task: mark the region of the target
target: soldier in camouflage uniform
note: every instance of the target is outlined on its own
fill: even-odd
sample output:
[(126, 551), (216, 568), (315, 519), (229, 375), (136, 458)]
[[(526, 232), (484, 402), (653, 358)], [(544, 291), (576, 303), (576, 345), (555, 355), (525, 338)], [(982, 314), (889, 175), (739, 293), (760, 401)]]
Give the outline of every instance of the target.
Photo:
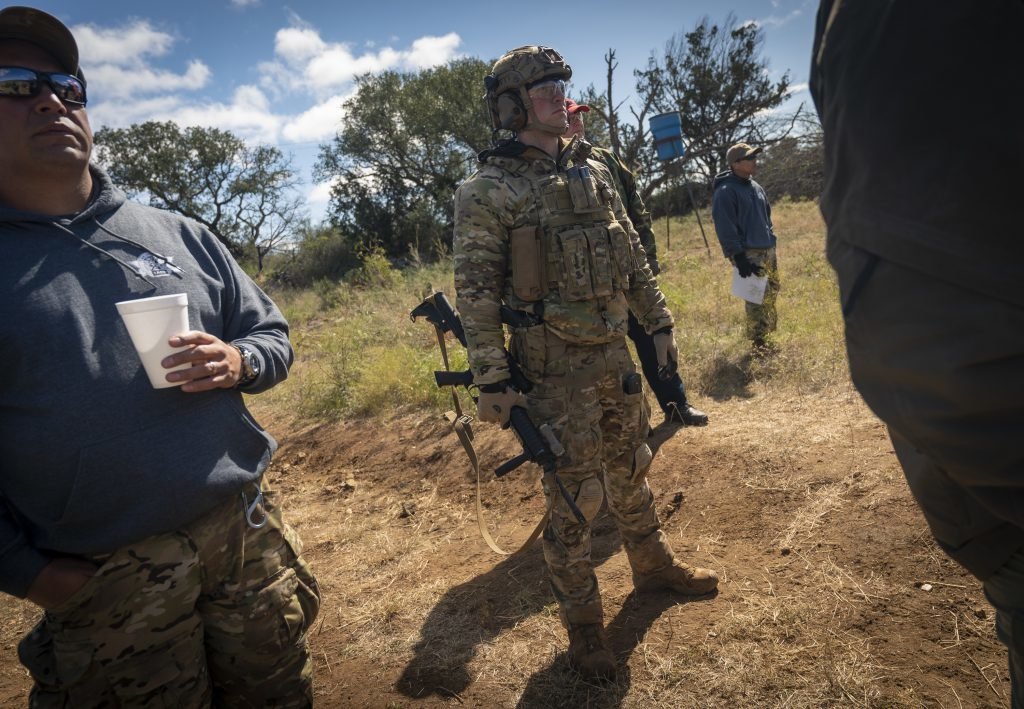
[[(566, 142), (565, 83), (572, 71), (557, 52), (547, 47), (525, 45), (502, 56), (485, 79), (486, 98), (497, 135), (510, 134), (480, 156), (479, 170), (458, 189), (455, 199), (454, 269), (459, 309), (463, 318), (474, 379), (480, 386), (479, 419), (506, 424), (512, 406), (523, 405), (537, 424), (549, 423), (566, 450), (557, 471), (589, 521), (594, 519), (606, 492), (610, 510), (620, 530), (638, 591), (669, 589), (689, 595), (706, 595), (717, 588), (716, 573), (677, 561), (662, 531), (646, 476), (653, 454), (645, 442), (650, 419), (641, 381), (624, 342), (630, 308), (654, 337), (661, 367), (675, 366), (672, 316), (646, 262), (646, 257), (602, 162), (589, 159), (590, 145), (577, 138)], [(604, 629), (601, 599), (591, 559), (591, 524), (580, 524), (556, 490), (544, 490), (557, 499), (543, 535), (543, 549), (562, 620), (569, 633), (569, 662), (586, 676), (613, 677), (616, 665)], [(500, 308), (503, 303), (522, 314), (520, 326), (512, 329), (510, 351), (534, 385), (527, 397), (511, 388)]]
[[(209, 231), (182, 217), (127, 201), (102, 169), (90, 163), (92, 135), (86, 110), (87, 90), (74, 37), (58, 19), (29, 7), (0, 8), (0, 235), (6, 250), (0, 265), (0, 504), (0, 593), (25, 598), (43, 609), (42, 619), (19, 645), (19, 657), (35, 681), (29, 700), (31, 707), (248, 707), (311, 707), (313, 674), (305, 634), (318, 612), (319, 592), (296, 537), (260, 484), (277, 444), (248, 412), (242, 395), (264, 392), (286, 378), (293, 354), (284, 317)], [(176, 351), (162, 360), (169, 388), (152, 387), (115, 306), (118, 302), (179, 293), (187, 295), (191, 329), (166, 341)]]
[[(659, 376), (657, 357), (652, 337), (630, 311), (627, 334), (634, 343), (644, 376), (664, 413), (666, 423), (676, 422), (691, 426), (702, 426), (708, 424), (708, 415), (688, 403), (684, 385), (678, 371), (665, 379)], [(655, 238), (653, 233), (651, 216), (638, 192), (634, 175), (617, 155), (608, 149), (593, 146), (592, 156), (604, 163), (631, 222), (637, 232), (647, 257), (647, 261), (653, 275), (658, 276), (660, 272)], [(583, 113), (591, 111), (589, 106), (578, 104), (573, 99), (566, 99), (569, 127), (564, 137), (569, 138), (576, 136), (585, 139), (585, 126)]]

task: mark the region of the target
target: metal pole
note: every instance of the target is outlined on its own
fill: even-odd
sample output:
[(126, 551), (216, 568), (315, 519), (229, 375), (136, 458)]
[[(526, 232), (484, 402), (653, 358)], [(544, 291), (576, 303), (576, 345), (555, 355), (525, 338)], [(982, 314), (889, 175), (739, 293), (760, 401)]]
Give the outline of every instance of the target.
[(704, 230), (699, 212), (699, 208), (695, 201), (692, 193), (692, 189), (688, 181), (686, 186), (694, 212), (697, 218), (703, 240), (705, 244), (709, 259), (711, 261), (711, 254), (709, 244)]
[(666, 252), (670, 250), (671, 246), (671, 200), (666, 198)]

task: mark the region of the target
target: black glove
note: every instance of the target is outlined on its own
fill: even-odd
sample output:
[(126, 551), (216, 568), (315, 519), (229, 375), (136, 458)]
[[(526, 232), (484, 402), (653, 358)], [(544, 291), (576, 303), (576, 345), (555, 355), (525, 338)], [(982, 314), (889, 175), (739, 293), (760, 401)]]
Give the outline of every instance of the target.
[(648, 256), (648, 263), (653, 275), (658, 276), (661, 270), (657, 258), (652, 256)]
[(739, 252), (733, 256), (734, 263), (741, 277), (746, 278), (752, 275), (759, 276), (763, 275), (763, 268), (751, 262), (743, 252)]

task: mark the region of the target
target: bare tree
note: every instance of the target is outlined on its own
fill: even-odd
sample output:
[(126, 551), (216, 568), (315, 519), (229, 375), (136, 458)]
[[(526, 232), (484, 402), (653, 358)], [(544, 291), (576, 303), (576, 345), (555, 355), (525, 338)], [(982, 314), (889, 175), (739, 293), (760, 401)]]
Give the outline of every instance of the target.
[[(604, 110), (600, 115), (611, 134), (609, 144), (637, 173), (642, 196), (647, 199), (653, 192), (680, 176), (710, 184), (711, 177), (725, 166), (725, 153), (729, 145), (742, 140), (768, 145), (786, 136), (793, 128), (794, 117), (778, 117), (773, 112), (789, 94), (789, 73), (775, 83), (769, 78), (767, 62), (761, 55), (763, 30), (750, 22), (739, 26), (734, 16), (730, 14), (721, 26), (711, 23), (705, 16), (691, 31), (674, 35), (667, 43), (661, 56), (652, 53), (646, 68), (635, 70), (635, 100), (630, 108), (631, 120), (623, 120), (620, 106), (613, 103), (614, 48), (605, 57), (607, 68), (607, 88), (599, 95), (591, 86), (589, 94), (600, 98)], [(687, 152), (685, 158), (665, 162), (659, 161), (652, 146), (647, 122), (655, 113), (679, 112)]]

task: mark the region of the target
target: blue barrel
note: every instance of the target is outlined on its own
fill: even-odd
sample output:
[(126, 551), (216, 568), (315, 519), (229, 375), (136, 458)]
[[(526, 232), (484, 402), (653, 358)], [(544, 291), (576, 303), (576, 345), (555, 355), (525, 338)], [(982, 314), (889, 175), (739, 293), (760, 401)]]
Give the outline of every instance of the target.
[(654, 116), (649, 119), (650, 130), (653, 136), (658, 159), (662, 161), (684, 156), (685, 149), (681, 135), (681, 119), (678, 112), (670, 112)]

